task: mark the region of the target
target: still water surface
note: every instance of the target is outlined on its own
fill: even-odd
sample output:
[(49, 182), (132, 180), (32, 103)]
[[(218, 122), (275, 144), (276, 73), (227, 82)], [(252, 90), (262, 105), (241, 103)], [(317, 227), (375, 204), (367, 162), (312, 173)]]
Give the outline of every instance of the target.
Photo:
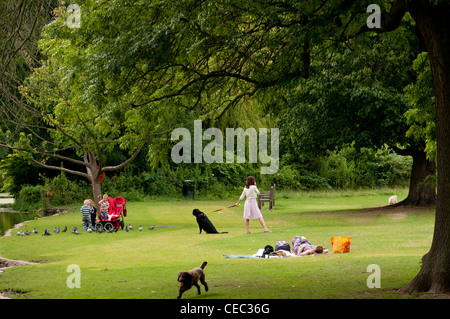
[(2, 207), (3, 205), (15, 203), (13, 198), (1, 196), (0, 199), (0, 236), (3, 236), (5, 232), (9, 229), (14, 227), (14, 225), (22, 222), (28, 220), (34, 219), (35, 214), (14, 212), (13, 210), (7, 207)]

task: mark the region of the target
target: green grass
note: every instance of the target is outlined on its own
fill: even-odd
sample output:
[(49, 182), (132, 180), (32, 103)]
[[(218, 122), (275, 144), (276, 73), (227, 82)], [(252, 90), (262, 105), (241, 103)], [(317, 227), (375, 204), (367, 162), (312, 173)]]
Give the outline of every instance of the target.
[[(392, 190), (353, 192), (278, 193), (275, 210), (262, 212), (272, 233), (265, 233), (257, 221), (250, 222), (251, 235), (247, 235), (242, 217), (243, 206), (218, 213), (210, 213), (209, 217), (219, 231), (228, 231), (228, 234), (198, 234), (198, 228), (191, 212), (194, 207), (206, 212), (233, 204), (236, 199), (228, 201), (171, 200), (155, 200), (143, 202), (128, 202), (127, 207), (129, 214), (124, 221), (135, 228), (129, 232), (121, 231), (111, 234), (83, 233), (78, 236), (69, 233), (73, 225), (80, 226), (81, 218), (77, 206), (62, 214), (26, 222), (22, 229), (39, 229), (39, 235), (4, 237), (0, 239), (0, 257), (40, 262), (40, 264), (6, 269), (0, 276), (0, 292), (10, 291), (23, 292), (9, 296), (13, 298), (176, 298), (179, 285), (176, 280), (178, 271), (191, 269), (208, 260), (205, 272), (211, 290), (197, 297), (195, 289), (188, 290), (182, 298), (238, 299), (355, 298), (400, 298), (394, 291), (408, 283), (419, 271), (421, 257), (428, 251), (433, 234), (434, 212), (432, 208), (411, 212), (392, 210), (367, 211), (363, 208), (385, 206)], [(275, 246), (277, 240), (291, 241), (295, 235), (304, 235), (314, 244), (321, 244), (330, 249), (330, 238), (334, 236), (352, 236), (350, 253), (278, 259), (226, 259), (223, 254), (252, 254), (266, 245)], [(370, 274), (366, 271), (369, 264), (378, 264), (381, 270), (381, 288), (368, 289), (366, 282)], [(67, 266), (77, 264), (81, 269), (81, 288), (68, 289), (66, 282), (68, 277)], [(40, 236), (44, 228), (69, 226), (69, 232), (46, 237)], [(173, 228), (158, 228), (152, 231), (147, 228), (152, 225), (177, 225)], [(394, 190), (400, 200), (406, 196), (406, 190)], [(143, 233), (137, 230), (140, 224), (144, 227)]]

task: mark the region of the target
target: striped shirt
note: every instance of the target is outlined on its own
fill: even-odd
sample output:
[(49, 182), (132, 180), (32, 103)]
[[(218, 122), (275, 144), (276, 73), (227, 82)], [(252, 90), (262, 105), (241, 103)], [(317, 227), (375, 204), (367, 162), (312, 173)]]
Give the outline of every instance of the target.
[(83, 205), (80, 209), (81, 212), (83, 217), (90, 217), (91, 207), (87, 205)]

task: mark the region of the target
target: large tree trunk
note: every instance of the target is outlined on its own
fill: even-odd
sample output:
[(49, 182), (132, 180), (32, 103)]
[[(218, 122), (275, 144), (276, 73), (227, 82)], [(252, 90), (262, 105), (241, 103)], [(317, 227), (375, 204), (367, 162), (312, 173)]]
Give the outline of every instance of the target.
[(407, 198), (398, 204), (403, 205), (425, 205), (434, 204), (436, 201), (436, 194), (434, 180), (432, 177), (434, 177), (436, 173), (436, 163), (429, 161), (426, 157), (426, 153), (418, 151), (411, 154), (413, 158), (413, 163), (411, 173), (409, 191)]
[(420, 272), (408, 285), (402, 288), (399, 292), (408, 293), (416, 291), (421, 292), (450, 293), (450, 18), (450, 5), (446, 3), (436, 6), (431, 5), (428, 1), (418, 1), (411, 4), (411, 13), (419, 27), (428, 50), (431, 65), (436, 105), (437, 162), (438, 178), (436, 212), (434, 234), (430, 250), (422, 259), (423, 263)]

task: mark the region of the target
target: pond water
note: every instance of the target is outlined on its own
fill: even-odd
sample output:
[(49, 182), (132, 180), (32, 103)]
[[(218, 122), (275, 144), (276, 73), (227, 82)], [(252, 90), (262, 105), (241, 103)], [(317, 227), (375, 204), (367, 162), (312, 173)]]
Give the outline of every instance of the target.
[(7, 207), (2, 207), (3, 205), (10, 204), (14, 203), (14, 199), (7, 197), (0, 197), (0, 236), (3, 236), (5, 232), (9, 229), (14, 227), (14, 225), (22, 222), (28, 220), (34, 219), (35, 215), (30, 213), (22, 213), (16, 212), (11, 209)]

